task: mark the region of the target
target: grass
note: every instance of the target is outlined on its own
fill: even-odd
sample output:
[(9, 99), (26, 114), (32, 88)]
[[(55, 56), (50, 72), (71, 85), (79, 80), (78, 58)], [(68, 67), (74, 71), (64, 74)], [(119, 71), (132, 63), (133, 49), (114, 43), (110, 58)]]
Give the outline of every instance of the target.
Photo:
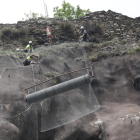
[(111, 54), (107, 51), (104, 51), (99, 53), (100, 57), (106, 57), (110, 55)]
[(73, 60), (75, 61), (81, 61), (83, 59), (79, 57), (78, 57)]
[(57, 75), (59, 75), (59, 73), (53, 71), (51, 72), (49, 71), (45, 71), (44, 73), (46, 77), (53, 77)]
[(99, 56), (97, 55), (99, 54), (95, 54), (89, 58), (91, 59), (89, 60), (93, 61), (97, 61)]
[(139, 48), (136, 48), (135, 52), (136, 51), (140, 52), (140, 46)]
[(126, 52), (129, 54), (135, 54), (136, 52), (136, 48), (129, 47)]
[[(0, 33), (1, 35), (1, 40), (5, 43), (9, 43), (8, 40), (9, 39), (13, 41), (14, 40), (21, 40), (22, 43), (26, 42), (22, 40), (30, 40), (28, 36), (27, 38), (27, 31), (23, 29), (16, 29), (12, 30), (11, 28), (3, 28)], [(25, 43), (28, 44), (28, 42)], [(25, 45), (24, 43), (23, 45)]]

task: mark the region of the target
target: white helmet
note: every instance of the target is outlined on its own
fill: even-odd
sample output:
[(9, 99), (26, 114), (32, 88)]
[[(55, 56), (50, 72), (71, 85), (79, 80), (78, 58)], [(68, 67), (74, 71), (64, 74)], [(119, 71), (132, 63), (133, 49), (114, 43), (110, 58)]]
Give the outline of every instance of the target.
[(29, 41), (29, 43), (32, 43), (32, 41)]
[(84, 27), (82, 25), (80, 29), (84, 29)]

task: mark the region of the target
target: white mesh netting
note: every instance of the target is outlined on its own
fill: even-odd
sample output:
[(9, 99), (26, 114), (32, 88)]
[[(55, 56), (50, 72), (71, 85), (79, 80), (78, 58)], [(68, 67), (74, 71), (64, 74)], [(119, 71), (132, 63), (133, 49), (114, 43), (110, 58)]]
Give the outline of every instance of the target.
[[(84, 49), (81, 45), (81, 48), (67, 48), (64, 52), (64, 48), (60, 47), (55, 50), (55, 45), (54, 49), (50, 48), (45, 49), (47, 53), (45, 59), (42, 57), (40, 57), (40, 64), (35, 66), (29, 66), (23, 67), (21, 62), (19, 61), (21, 66), (14, 65), (13, 63), (14, 61), (16, 65), (17, 60), (12, 59), (12, 61), (9, 57), (3, 57), (0, 59), (0, 63), (2, 66), (0, 70), (1, 74), (1, 78), (0, 81), (1, 85), (0, 94), (0, 102), (1, 108), (6, 108), (1, 110), (1, 116), (4, 120), (8, 120), (9, 123), (13, 123), (19, 129), (19, 133), (17, 136), (20, 140), (25, 139), (23, 140), (28, 140), (29, 134), (31, 140), (35, 140), (38, 139), (38, 133), (39, 131), (43, 132), (63, 125), (69, 123), (90, 113), (94, 112), (99, 109), (100, 106), (95, 96), (90, 84), (72, 90), (41, 101), (33, 104), (28, 104), (25, 100), (23, 96), (22, 90), (33, 85), (49, 78), (55, 74), (62, 74), (79, 69), (85, 68), (89, 65), (86, 61), (86, 54)], [(89, 73), (88, 70), (81, 71), (56, 78), (48, 82), (32, 88), (26, 91), (26, 94), (29, 94), (35, 91), (39, 91), (40, 90), (66, 81)], [(11, 65), (13, 64), (13, 68)]]

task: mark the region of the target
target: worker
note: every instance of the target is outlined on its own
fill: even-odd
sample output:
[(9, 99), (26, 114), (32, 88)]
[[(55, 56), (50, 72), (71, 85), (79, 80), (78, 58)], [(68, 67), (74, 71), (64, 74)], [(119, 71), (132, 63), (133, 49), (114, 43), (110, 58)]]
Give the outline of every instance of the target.
[(37, 64), (39, 63), (35, 62), (32, 61), (33, 57), (39, 57), (35, 55), (31, 55), (27, 57), (23, 62), (24, 66), (27, 66), (33, 64)]
[(85, 31), (83, 26), (81, 26), (80, 30), (81, 28), (81, 34), (80, 39), (81, 37), (81, 43), (83, 41), (87, 41), (88, 37), (89, 37), (86, 30)]
[(25, 51), (26, 52), (30, 52), (30, 54), (33, 50), (32, 43), (32, 41), (29, 41), (29, 44), (26, 46)]
[(49, 27), (47, 27), (46, 30), (47, 38), (48, 36), (50, 45), (51, 47), (51, 41), (52, 43), (51, 38), (51, 31)]

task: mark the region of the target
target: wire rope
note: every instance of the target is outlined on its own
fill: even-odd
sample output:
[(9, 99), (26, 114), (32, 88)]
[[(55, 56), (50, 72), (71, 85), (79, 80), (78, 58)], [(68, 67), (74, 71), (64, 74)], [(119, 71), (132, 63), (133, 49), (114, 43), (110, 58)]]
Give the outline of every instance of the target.
[(21, 66), (19, 62), (18, 63), (18, 58), (11, 50), (11, 52), (14, 56), (19, 66)]

